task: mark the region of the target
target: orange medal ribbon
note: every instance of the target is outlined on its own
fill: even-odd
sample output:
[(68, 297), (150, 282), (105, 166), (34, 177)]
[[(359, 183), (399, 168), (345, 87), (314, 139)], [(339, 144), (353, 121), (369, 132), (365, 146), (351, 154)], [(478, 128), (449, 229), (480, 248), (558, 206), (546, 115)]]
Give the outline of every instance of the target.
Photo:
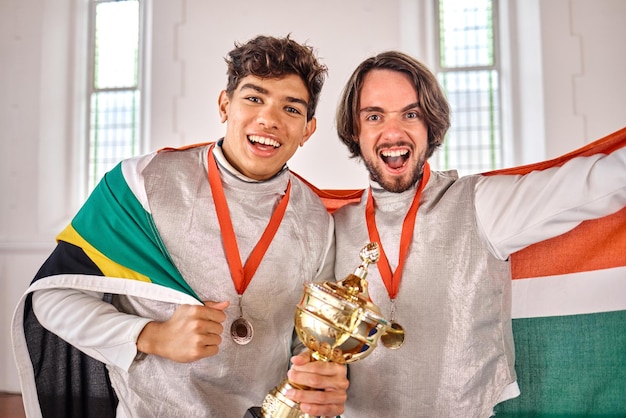
[(249, 284), (280, 225), (288, 204), (291, 186), (291, 181), (289, 181), (285, 193), (271, 217), (269, 222), (263, 234), (251, 253), (248, 259), (243, 267), (228, 207), (215, 158), (212, 152), (214, 144), (208, 150), (208, 179), (214, 197), (216, 212), (225, 249), (226, 256), (233, 281), (238, 294), (242, 295)]
[(388, 259), (384, 251), (376, 225), (375, 216), (375, 208), (371, 186), (370, 188), (366, 205), (366, 220), (368, 231), (370, 241), (378, 242), (380, 246), (380, 258), (377, 264), (380, 273), (391, 300), (394, 300), (398, 292), (404, 264), (413, 235), (417, 212), (419, 207), (419, 203), (422, 192), (430, 177), (430, 167), (427, 161), (425, 162), (421, 181), (410, 208), (404, 220), (401, 235), (398, 265), (396, 269), (392, 274)]

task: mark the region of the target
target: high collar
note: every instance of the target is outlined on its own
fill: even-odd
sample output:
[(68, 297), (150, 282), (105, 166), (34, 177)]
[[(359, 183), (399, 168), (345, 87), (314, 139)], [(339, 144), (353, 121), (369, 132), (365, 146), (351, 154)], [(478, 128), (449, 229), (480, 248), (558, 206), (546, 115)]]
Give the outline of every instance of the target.
[(376, 210), (386, 212), (406, 212), (410, 206), (420, 183), (418, 182), (405, 191), (398, 193), (391, 192), (386, 190), (378, 183), (370, 179), (369, 183), (372, 191), (372, 195), (374, 199)]
[[(264, 194), (270, 192), (276, 192), (284, 195), (289, 179), (287, 164), (280, 171), (270, 178), (265, 180), (257, 180), (249, 178), (241, 173), (229, 163), (222, 150), (223, 138), (214, 145), (212, 152), (216, 160), (225, 189), (231, 189), (253, 194)], [(207, 166), (205, 160), (205, 167)]]
[(286, 164), (275, 174), (269, 179), (265, 180), (256, 180), (248, 177), (241, 173), (234, 167), (229, 163), (223, 152), (223, 144), (224, 140), (223, 138), (218, 141), (213, 149), (213, 153), (219, 165), (223, 168), (229, 173), (235, 176), (241, 180), (246, 182), (253, 183), (258, 183), (272, 180), (274, 178), (280, 176), (284, 172), (288, 170), (288, 166)]

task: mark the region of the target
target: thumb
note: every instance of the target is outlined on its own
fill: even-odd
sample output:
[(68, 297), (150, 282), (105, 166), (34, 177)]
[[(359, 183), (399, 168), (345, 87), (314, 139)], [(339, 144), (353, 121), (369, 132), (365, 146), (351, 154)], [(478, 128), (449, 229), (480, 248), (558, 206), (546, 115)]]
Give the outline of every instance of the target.
[(228, 301), (222, 301), (218, 302), (212, 301), (205, 301), (203, 302), (205, 306), (218, 310), (222, 310), (222, 311), (227, 308), (230, 304), (230, 301), (226, 300)]

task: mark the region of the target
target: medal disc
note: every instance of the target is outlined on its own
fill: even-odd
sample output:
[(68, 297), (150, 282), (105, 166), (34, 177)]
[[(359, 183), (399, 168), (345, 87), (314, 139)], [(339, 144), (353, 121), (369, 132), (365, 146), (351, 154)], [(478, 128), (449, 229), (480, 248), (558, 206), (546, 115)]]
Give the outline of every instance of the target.
[(396, 349), (400, 348), (403, 344), (405, 339), (405, 333), (403, 327), (399, 324), (395, 322), (391, 322), (391, 327), (380, 337), (381, 341), (386, 348), (392, 349)]
[(254, 333), (252, 325), (248, 320), (240, 316), (237, 320), (233, 321), (230, 328), (231, 336), (234, 342), (240, 345), (245, 345), (249, 343), (252, 339)]

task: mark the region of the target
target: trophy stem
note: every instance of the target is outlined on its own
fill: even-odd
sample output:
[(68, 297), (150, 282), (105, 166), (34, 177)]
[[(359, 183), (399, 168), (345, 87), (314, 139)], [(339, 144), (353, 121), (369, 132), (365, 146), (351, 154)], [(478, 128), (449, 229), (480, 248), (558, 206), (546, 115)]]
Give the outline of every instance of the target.
[(289, 379), (284, 379), (280, 384), (273, 389), (270, 393), (266, 395), (261, 408), (262, 415), (263, 417), (280, 418), (315, 418), (315, 416), (303, 413), (300, 409), (298, 403), (291, 400), (285, 394), (290, 388), (306, 390), (310, 388), (295, 384), (289, 381)]

